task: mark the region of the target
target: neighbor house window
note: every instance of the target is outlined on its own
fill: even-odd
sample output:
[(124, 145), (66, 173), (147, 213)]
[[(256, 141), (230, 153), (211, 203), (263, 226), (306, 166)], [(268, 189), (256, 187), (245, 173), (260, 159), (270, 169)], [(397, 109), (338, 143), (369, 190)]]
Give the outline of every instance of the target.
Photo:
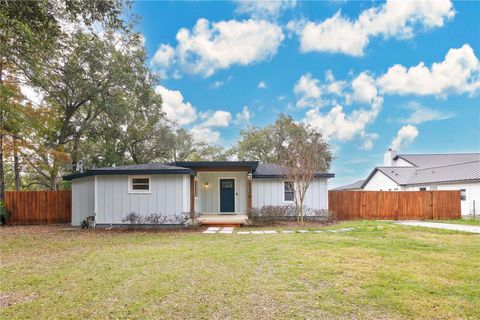
[(134, 193), (149, 193), (150, 191), (150, 177), (146, 176), (132, 176), (134, 177), (129, 177), (129, 192)]
[(284, 202), (293, 202), (294, 200), (294, 182), (292, 181), (284, 181)]
[(421, 187), (420, 186), (419, 191), (427, 191), (427, 188), (425, 187)]
[(460, 189), (460, 193), (461, 201), (466, 201), (466, 189)]

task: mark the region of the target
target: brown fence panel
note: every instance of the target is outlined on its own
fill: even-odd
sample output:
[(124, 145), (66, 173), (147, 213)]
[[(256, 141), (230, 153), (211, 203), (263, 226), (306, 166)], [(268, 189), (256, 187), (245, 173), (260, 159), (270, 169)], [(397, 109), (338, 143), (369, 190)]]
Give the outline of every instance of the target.
[(71, 223), (71, 191), (23, 191), (17, 192), (9, 191), (5, 193), (5, 205), (10, 214), (7, 224), (42, 224), (67, 223)]
[(336, 213), (337, 219), (342, 220), (368, 219), (375, 220), (417, 220), (440, 219), (456, 219), (461, 217), (461, 212), (460, 191), (407, 191), (403, 192), (387, 191), (329, 191), (329, 209)]

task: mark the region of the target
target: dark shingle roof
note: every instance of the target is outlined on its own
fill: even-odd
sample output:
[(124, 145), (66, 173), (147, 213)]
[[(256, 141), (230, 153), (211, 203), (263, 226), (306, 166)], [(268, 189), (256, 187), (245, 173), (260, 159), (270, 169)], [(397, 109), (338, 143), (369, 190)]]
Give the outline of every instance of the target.
[(82, 173), (77, 173), (69, 175), (63, 177), (64, 180), (71, 180), (84, 177), (99, 175), (107, 175), (130, 174), (188, 174), (195, 175), (194, 171), (189, 168), (180, 167), (161, 163), (148, 163), (146, 164), (139, 164), (125, 165), (113, 167), (106, 167), (100, 168), (90, 169)]
[[(277, 178), (285, 176), (288, 171), (288, 168), (284, 166), (276, 164), (259, 164), (257, 168), (253, 173), (253, 178)], [(331, 173), (319, 172), (316, 175), (316, 177), (321, 178), (333, 178), (335, 174)]]

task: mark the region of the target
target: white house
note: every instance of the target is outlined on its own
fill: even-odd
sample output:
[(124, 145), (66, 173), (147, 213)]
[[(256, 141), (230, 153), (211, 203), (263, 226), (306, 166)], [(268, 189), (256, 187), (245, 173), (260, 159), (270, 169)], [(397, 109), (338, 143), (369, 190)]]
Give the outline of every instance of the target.
[[(256, 161), (206, 161), (200, 162), (152, 163), (147, 164), (131, 165), (94, 169), (63, 177), (72, 181), (72, 225), (78, 226), (86, 217), (95, 214), (96, 225), (120, 225), (125, 217), (132, 212), (142, 215), (156, 214), (166, 216), (173, 216), (188, 212), (196, 212), (206, 216), (238, 216), (242, 222), (249, 208), (267, 205), (276, 205), (291, 204), (293, 200), (292, 183), (285, 180), (285, 168), (275, 164), (260, 164)], [(335, 174), (318, 172), (306, 195), (305, 206), (314, 209), (328, 209), (328, 194), (327, 181)]]
[(362, 182), (361, 189), (373, 191), (411, 191), (434, 190), (461, 190), (461, 205), (462, 215), (480, 214), (480, 153), (433, 154), (398, 154), (393, 150), (389, 149), (384, 156), (384, 166), (375, 167), (370, 175)]

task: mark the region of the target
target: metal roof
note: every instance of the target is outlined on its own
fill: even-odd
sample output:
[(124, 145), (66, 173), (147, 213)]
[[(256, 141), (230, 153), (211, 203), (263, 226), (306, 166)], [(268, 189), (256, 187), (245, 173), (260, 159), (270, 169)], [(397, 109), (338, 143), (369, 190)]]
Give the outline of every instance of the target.
[(453, 153), (451, 154), (400, 154), (395, 156), (394, 160), (401, 158), (412, 164), (417, 167), (422, 168), (426, 168), (444, 166), (449, 165), (469, 162), (476, 161), (480, 161), (480, 153)]
[[(475, 181), (480, 180), (480, 154), (463, 154), (455, 159), (462, 161), (468, 158), (477, 160), (461, 163), (450, 163), (454, 158), (449, 155), (442, 157), (438, 160), (429, 161), (429, 163), (449, 163), (449, 164), (437, 166), (419, 167), (394, 166), (386, 167), (376, 167), (362, 184), (362, 189), (376, 172), (380, 171), (392, 180), (399, 185), (407, 185), (433, 183)], [(417, 164), (423, 163), (426, 164), (427, 159), (426, 155), (419, 155), (420, 157), (414, 159), (410, 158), (412, 165), (415, 160)], [(398, 157), (403, 158), (403, 155)]]
[(362, 185), (365, 180), (359, 180), (355, 182), (350, 184), (337, 187), (331, 189), (329, 189), (333, 191), (346, 190), (350, 190), (361, 189)]
[[(252, 175), (253, 178), (276, 178), (283, 177), (287, 174), (288, 170), (286, 166), (275, 164), (259, 164), (257, 168)], [(335, 176), (333, 173), (319, 172), (315, 174), (315, 177), (320, 178), (332, 178)]]

